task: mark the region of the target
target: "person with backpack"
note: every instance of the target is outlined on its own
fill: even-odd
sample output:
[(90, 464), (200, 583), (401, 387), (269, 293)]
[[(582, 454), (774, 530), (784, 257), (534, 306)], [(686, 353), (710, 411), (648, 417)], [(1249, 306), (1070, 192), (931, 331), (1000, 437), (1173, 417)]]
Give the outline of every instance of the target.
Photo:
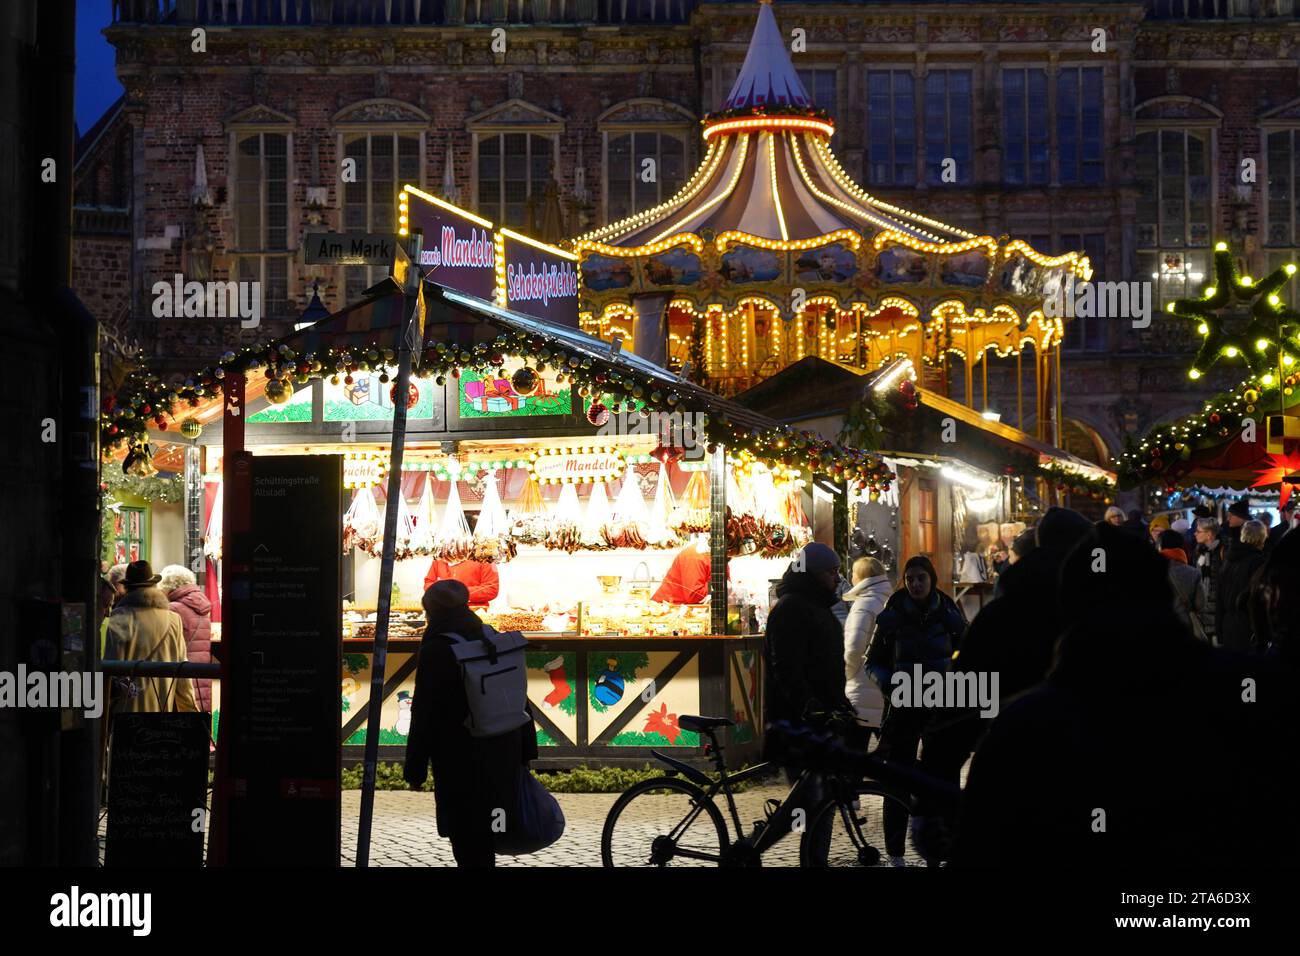
[[(535, 725), (524, 698), (509, 705), (517, 714), (492, 713), (496, 699), (471, 701), (464, 676), (470, 665), (459, 660), (456, 648), (470, 646), (482, 657), (487, 653), (483, 641), (504, 639), (468, 608), (469, 588), (457, 579), (438, 580), (426, 590), (422, 601), (428, 622), (420, 651), (403, 776), (412, 789), (421, 789), (432, 766), (438, 835), (450, 839), (456, 864), (463, 867), (494, 867), (497, 841), (493, 826), (503, 813), (507, 829), (519, 818), (522, 776), (529, 762), (538, 756)], [(489, 725), (505, 716), (512, 729), (486, 736), (474, 732), (495, 729)], [(522, 652), (516, 666), (522, 668)]]

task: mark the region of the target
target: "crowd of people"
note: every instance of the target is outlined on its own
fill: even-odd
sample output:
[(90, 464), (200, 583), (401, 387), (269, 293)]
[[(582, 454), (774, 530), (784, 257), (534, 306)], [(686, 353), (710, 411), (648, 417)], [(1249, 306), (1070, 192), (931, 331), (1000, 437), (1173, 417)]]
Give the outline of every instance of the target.
[[(99, 608), (101, 655), (104, 660), (208, 663), (211, 659), (211, 603), (199, 586), (194, 573), (182, 565), (169, 565), (156, 574), (148, 561), (141, 560), (107, 568), (101, 577)], [(110, 708), (114, 712), (212, 711), (211, 680), (182, 677), (143, 677), (138, 675), (113, 681)]]
[[(824, 545), (812, 543), (784, 575), (766, 630), (767, 720), (823, 724), (828, 713), (857, 723), (848, 740), (886, 760), (955, 784), (970, 761), (960, 806), (937, 809), (919, 799), (912, 804), (912, 845), (928, 862), (970, 866), (1163, 864), (1209, 866), (1290, 862), (1300, 847), (1300, 824), (1287, 812), (1296, 776), (1289, 752), (1300, 715), (1296, 662), (1300, 654), (1300, 541), (1291, 507), (1273, 531), (1238, 501), (1221, 526), (1207, 508), (1191, 522), (1111, 509), (1096, 523), (1069, 509), (1051, 508), (1024, 541), (1017, 540), (990, 602), (968, 623), (924, 555), (908, 559), (896, 584), (872, 558), (854, 563), (850, 590), (840, 591), (838, 556)], [(890, 694), (898, 676), (918, 669), (997, 675), (999, 706), (992, 716), (961, 700), (920, 708)], [(892, 865), (904, 865), (907, 812), (890, 803), (883, 821), (884, 852)], [(832, 610), (841, 593), (849, 608), (842, 628)]]

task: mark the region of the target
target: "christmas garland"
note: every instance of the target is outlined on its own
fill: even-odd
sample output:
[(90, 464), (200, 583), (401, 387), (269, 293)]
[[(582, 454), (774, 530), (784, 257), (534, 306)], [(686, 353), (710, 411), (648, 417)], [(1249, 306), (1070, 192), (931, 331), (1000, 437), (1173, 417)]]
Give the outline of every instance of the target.
[[(1189, 377), (1196, 381), (1222, 358), (1240, 359), (1249, 367), (1250, 377), (1232, 390), (1210, 397), (1202, 411), (1174, 423), (1156, 423), (1139, 443), (1130, 443), (1117, 464), (1121, 481), (1127, 488), (1153, 479), (1167, 481), (1164, 474), (1192, 457), (1195, 452), (1220, 446), (1243, 427), (1244, 418), (1260, 415), (1259, 408), (1282, 405), (1300, 383), (1300, 313), (1284, 307), (1280, 293), (1298, 271), (1294, 263), (1280, 267), (1258, 282), (1239, 273), (1226, 244), (1219, 242), (1214, 249), (1215, 284), (1205, 287), (1200, 298), (1177, 299), (1166, 308), (1173, 315), (1194, 321), (1204, 340), (1189, 369)], [(1249, 320), (1243, 328), (1235, 332), (1226, 327), (1224, 313), (1235, 299), (1239, 309), (1249, 306)]]
[[(323, 378), (351, 385), (354, 373), (380, 371), (379, 382), (388, 383), (396, 352), (376, 345), (323, 350), (301, 354), (281, 342), (224, 354), (220, 361), (174, 387), (148, 371), (133, 374), (118, 393), (105, 396), (101, 410), (101, 445), (107, 455), (124, 444), (137, 453), (147, 444), (150, 425), (165, 431), (200, 400), (222, 393), (227, 374), (266, 375), (266, 398), (277, 405), (288, 401), (296, 387)], [(668, 384), (638, 372), (598, 366), (592, 356), (575, 350), (553, 337), (521, 331), (501, 332), (494, 341), (470, 346), (440, 342), (424, 348), (412, 373), (419, 378), (433, 377), (439, 387), (468, 369), (505, 377), (505, 365), (519, 358), (529, 363), (509, 376), (515, 392), (526, 396), (537, 389), (539, 373), (549, 366), (559, 370), (556, 383), (571, 382), (581, 397), (600, 396), (611, 402), (610, 410), (617, 415), (623, 403), (634, 402), (644, 418), (655, 412), (680, 412), (684, 398)], [(883, 460), (856, 448), (844, 447), (785, 425), (761, 431), (734, 422), (725, 413), (705, 416), (709, 452), (723, 444), (734, 453), (747, 452), (766, 464), (823, 473), (835, 479), (855, 482), (860, 490), (887, 491), (895, 477)], [(188, 420), (180, 424), (192, 434), (197, 424)]]
[(104, 471), (100, 485), (101, 490), (107, 497), (118, 498), (128, 495), (154, 502), (175, 503), (182, 501), (184, 497), (184, 483), (182, 475), (163, 473), (147, 477), (124, 474), (115, 468)]

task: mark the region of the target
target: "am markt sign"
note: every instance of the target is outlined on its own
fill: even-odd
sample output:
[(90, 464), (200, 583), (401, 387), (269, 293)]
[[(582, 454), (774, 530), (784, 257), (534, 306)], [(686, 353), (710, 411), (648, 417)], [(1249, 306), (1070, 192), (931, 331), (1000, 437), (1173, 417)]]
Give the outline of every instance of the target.
[(338, 265), (392, 265), (398, 252), (396, 237), (391, 235), (359, 233), (308, 233), (303, 239), (304, 263), (309, 264)]

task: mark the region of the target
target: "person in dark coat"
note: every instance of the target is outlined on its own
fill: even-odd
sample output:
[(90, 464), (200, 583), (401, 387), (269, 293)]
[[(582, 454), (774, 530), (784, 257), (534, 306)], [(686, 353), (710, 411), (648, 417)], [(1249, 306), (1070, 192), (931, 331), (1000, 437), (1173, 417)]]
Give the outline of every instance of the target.
[[(786, 570), (776, 591), (778, 597), (769, 614), (765, 631), (764, 652), (767, 679), (764, 708), (767, 723), (783, 720), (800, 725), (819, 725), (829, 714), (842, 714), (850, 723), (855, 715), (845, 691), (843, 627), (830, 608), (840, 599), (838, 592), (840, 559), (827, 545), (815, 541), (803, 547)], [(811, 776), (785, 799), (785, 807), (809, 814), (825, 800), (825, 790), (819, 778)], [(823, 862), (832, 837), (829, 825), (816, 836), (816, 850)], [(799, 775), (787, 770), (787, 780), (793, 784)]]
[[(1000, 594), (976, 615), (965, 635), (953, 666), (956, 671), (999, 674), (999, 699), (1004, 702), (1044, 680), (1052, 662), (1056, 641), (1065, 623), (1060, 614), (1056, 596), (1056, 584), (1060, 568), (1071, 547), (1093, 527), (1083, 515), (1069, 509), (1052, 506), (1034, 529), (1036, 547), (999, 579)], [(963, 713), (953, 712), (948, 719), (933, 722), (925, 737), (923, 769), (947, 779), (954, 779), (990, 723), (973, 708)]]
[(837, 591), (840, 562), (834, 550), (815, 541), (805, 546), (784, 574), (777, 588), (778, 599), (768, 615), (764, 648), (768, 679), (765, 697), (765, 719), (769, 722), (785, 720), (795, 723), (805, 722), (809, 715), (852, 710), (845, 693), (842, 627), (830, 608), (839, 598)]
[[(921, 673), (947, 672), (967, 626), (963, 612), (950, 596), (939, 589), (937, 574), (928, 557), (920, 555), (909, 558), (904, 567), (904, 588), (895, 592), (877, 617), (875, 632), (867, 653), (865, 668), (882, 690), (886, 702), (877, 754), (901, 765), (910, 766), (916, 762), (918, 746), (931, 714), (920, 708), (895, 706), (892, 675), (901, 672), (912, 676), (919, 665)], [(908, 818), (906, 809), (892, 800), (885, 803), (883, 822), (886, 846), (892, 865), (902, 865)]]
[[(1012, 866), (1026, 870), (1129, 866), (1204, 867), (1258, 865), (1270, 839), (1270, 825), (1248, 825), (1260, 791), (1242, 744), (1258, 727), (1259, 706), (1242, 704), (1243, 656), (1227, 654), (1195, 639), (1176, 618), (1165, 560), (1137, 536), (1102, 524), (1076, 545), (1063, 564), (1058, 593), (1065, 629), (1048, 679), (1000, 712), (976, 752), (967, 781), (952, 865), (985, 867)], [(1242, 826), (1224, 826), (1225, 819), (1242, 821)]]
[[(1300, 727), (1300, 531), (1291, 530), (1279, 538), (1256, 577), (1252, 607), (1259, 619), (1255, 622), (1257, 632), (1267, 634), (1269, 642), (1263, 655), (1252, 655), (1250, 661), (1260, 669), (1259, 689), (1260, 731), (1244, 742), (1255, 749), (1244, 756), (1261, 775), (1262, 794), (1257, 805), (1264, 807), (1292, 806), (1300, 789), (1300, 763), (1294, 759), (1294, 739)], [(1289, 813), (1270, 817), (1277, 831), (1269, 830), (1277, 845), (1277, 859), (1293, 864), (1300, 856), (1300, 815)]]
[(1261, 522), (1249, 521), (1240, 526), (1239, 538), (1229, 540), (1229, 546), (1216, 583), (1216, 636), (1221, 646), (1244, 651), (1253, 647), (1253, 630), (1250, 619), (1249, 592), (1252, 578), (1263, 565), (1265, 558), (1263, 548), (1266, 541), (1266, 532)]
[(1131, 509), (1128, 513), (1128, 518), (1119, 527), (1124, 530), (1140, 535), (1144, 539), (1149, 539), (1149, 534), (1140, 509)]
[(537, 757), (536, 732), (532, 719), (516, 731), (485, 738), (472, 738), (467, 727), (469, 706), (460, 669), (451, 651), (452, 641), (444, 635), (451, 632), (471, 641), (483, 639), (485, 624), (468, 608), (469, 590), (462, 582), (447, 578), (428, 587), (422, 601), (428, 622), (420, 652), (403, 776), (412, 789), (421, 789), (432, 766), (438, 834), (450, 839), (458, 867), (490, 867), (496, 865), (492, 828), (497, 809), (505, 812), (507, 821), (518, 811), (519, 768)]

